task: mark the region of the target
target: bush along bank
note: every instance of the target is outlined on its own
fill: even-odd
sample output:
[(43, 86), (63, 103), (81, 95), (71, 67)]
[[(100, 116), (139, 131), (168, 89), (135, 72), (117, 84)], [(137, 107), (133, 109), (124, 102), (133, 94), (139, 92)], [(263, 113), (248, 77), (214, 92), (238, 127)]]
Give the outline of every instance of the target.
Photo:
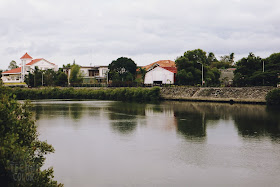
[(279, 107), (280, 103), (280, 88), (276, 88), (278, 89), (274, 89), (267, 93), (266, 97), (266, 101), (267, 105), (278, 105)]
[(105, 89), (101, 89), (95, 90), (97, 89), (84, 88), (80, 89), (68, 88), (45, 88), (37, 89), (21, 88), (17, 88), (11, 89), (10, 93), (16, 95), (16, 98), (22, 100), (29, 99), (33, 100), (40, 99), (92, 99), (107, 100), (128, 101), (143, 102), (154, 101), (158, 101), (160, 98), (160, 87), (155, 87), (153, 88), (125, 88)]

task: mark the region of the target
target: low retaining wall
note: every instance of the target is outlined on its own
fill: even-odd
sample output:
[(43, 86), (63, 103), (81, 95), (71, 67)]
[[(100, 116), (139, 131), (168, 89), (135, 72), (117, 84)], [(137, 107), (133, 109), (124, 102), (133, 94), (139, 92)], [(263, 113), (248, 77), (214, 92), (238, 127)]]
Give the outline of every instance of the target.
[(204, 88), (194, 87), (162, 87), (160, 93), (162, 98), (166, 100), (176, 100), (197, 101), (201, 101), (222, 102), (226, 102), (249, 103), (265, 103), (265, 97), (268, 92), (274, 88), (272, 87), (235, 87), (230, 87), (214, 88), (208, 87)]

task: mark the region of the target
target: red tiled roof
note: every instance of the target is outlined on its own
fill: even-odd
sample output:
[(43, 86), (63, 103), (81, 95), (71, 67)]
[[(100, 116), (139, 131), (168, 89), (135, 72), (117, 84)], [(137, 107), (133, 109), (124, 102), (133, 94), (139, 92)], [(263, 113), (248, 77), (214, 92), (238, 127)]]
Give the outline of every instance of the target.
[(27, 51), (20, 59), (31, 59), (33, 58), (29, 55), (28, 55)]
[(143, 67), (143, 68), (147, 68), (145, 69), (147, 70), (156, 64), (157, 64), (161, 67), (176, 67), (176, 65), (174, 61), (168, 60), (162, 60), (158, 61)]
[(41, 59), (35, 59), (25, 65), (31, 65), (43, 59), (44, 58), (39, 58)]
[(42, 58), (38, 59), (35, 59), (25, 65), (31, 65), (36, 63), (41, 60), (44, 60), (53, 65), (55, 65), (55, 64), (48, 61)]
[(173, 73), (177, 73), (177, 68), (175, 67), (161, 67)]
[(20, 67), (18, 68), (17, 68), (3, 72), (2, 73), (2, 74), (6, 74), (19, 73), (21, 72), (21, 67)]

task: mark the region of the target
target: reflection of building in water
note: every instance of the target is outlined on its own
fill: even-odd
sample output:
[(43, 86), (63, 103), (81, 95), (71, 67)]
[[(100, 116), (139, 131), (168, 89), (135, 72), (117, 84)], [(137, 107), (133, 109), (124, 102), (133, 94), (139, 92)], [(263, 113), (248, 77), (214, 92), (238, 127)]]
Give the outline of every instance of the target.
[[(145, 115), (148, 119), (147, 122), (149, 126), (161, 127), (162, 129), (167, 130), (175, 130), (176, 128), (176, 120), (174, 117), (174, 113), (173, 109), (169, 106), (157, 105), (150, 105), (152, 106), (147, 106), (145, 109)], [(150, 121), (149, 118), (152, 118)]]

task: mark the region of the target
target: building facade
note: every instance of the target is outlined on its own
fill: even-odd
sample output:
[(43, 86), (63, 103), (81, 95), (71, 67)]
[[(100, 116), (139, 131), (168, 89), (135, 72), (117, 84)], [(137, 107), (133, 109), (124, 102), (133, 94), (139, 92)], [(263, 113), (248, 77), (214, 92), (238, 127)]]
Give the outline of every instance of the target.
[[(108, 66), (80, 66), (80, 72), (83, 79), (83, 83), (89, 84), (102, 83), (107, 83), (107, 78)], [(71, 68), (63, 68), (63, 72), (66, 73), (66, 74), (68, 78), (68, 83), (70, 83), (69, 81), (71, 72)]]
[(26, 75), (30, 72), (34, 72), (36, 66), (40, 70), (46, 70), (51, 69), (55, 71), (59, 70), (58, 69), (58, 66), (44, 59), (45, 58), (34, 59), (27, 53), (26, 53), (20, 58), (21, 60), (21, 64), (19, 68), (17, 68), (3, 72), (2, 71), (2, 76), (1, 78), (4, 84), (7, 83), (23, 83)]
[(162, 61), (158, 61), (143, 67), (144, 68), (147, 70), (144, 81), (144, 84), (174, 84), (175, 82), (175, 76), (177, 72), (177, 69), (174, 61), (168, 60), (160, 60)]

